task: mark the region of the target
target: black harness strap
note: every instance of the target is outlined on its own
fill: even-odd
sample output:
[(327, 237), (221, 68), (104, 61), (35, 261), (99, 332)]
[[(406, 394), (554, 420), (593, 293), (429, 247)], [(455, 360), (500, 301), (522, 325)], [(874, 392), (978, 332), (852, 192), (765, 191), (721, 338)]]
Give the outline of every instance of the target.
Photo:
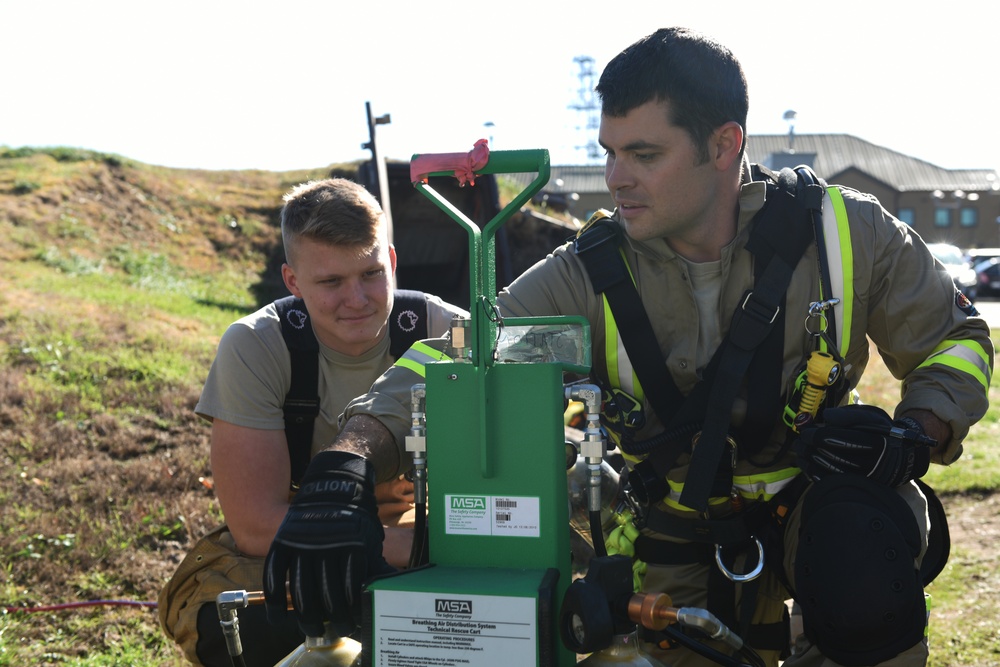
[[(770, 189), (768, 200), (756, 217), (756, 222), (746, 247), (765, 268), (758, 274), (753, 288), (745, 293), (741, 307), (735, 312), (709, 397), (704, 425), (694, 453), (679, 502), (698, 511), (706, 511), (729, 431), (732, 404), (740, 389), (745, 375), (756, 350), (772, 331), (781, 314), (786, 292), (795, 268), (814, 236), (812, 224), (797, 224), (806, 205), (797, 195), (798, 175), (788, 168), (780, 173), (778, 188)], [(780, 335), (782, 326), (775, 329)]]
[[(290, 458), (292, 487), (296, 488), (311, 458), (311, 448), (315, 422), (320, 410), (319, 383), (319, 346), (314, 334), (307, 309), (302, 299), (288, 296), (274, 302), (280, 322), (282, 334), (291, 357), (291, 383), (283, 406), (286, 438)], [(394, 293), (394, 305), (389, 318), (390, 355), (397, 360), (415, 341), (427, 338), (427, 297), (422, 291), (398, 289)]]
[(318, 379), (319, 375), (318, 357), (319, 349), (304, 302), (292, 295), (274, 302), (280, 321), (282, 334), (291, 357), (291, 383), (283, 406), (286, 438), (290, 457), (292, 485), (295, 489), (310, 459), (311, 443), (315, 420), (319, 413)]
[(663, 424), (669, 424), (684, 398), (667, 369), (650, 321), (620, 252), (621, 229), (610, 217), (599, 211), (588, 227), (575, 239), (575, 251), (584, 264), (592, 283), (595, 294), (604, 293), (616, 322), (619, 334), (628, 353), (634, 370), (652, 407)]

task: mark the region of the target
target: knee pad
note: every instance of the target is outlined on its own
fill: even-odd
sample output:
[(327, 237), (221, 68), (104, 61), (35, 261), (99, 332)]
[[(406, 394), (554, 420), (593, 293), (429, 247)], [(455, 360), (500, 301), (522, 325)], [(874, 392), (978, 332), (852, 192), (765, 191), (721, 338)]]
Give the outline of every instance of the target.
[(904, 500), (893, 490), (856, 475), (835, 474), (818, 481), (804, 498), (794, 573), (795, 597), (801, 607), (806, 636), (827, 656), (844, 665), (870, 665), (887, 660), (922, 640), (926, 621), (926, 611), (922, 585), (915, 560), (920, 551), (921, 537), (915, 518)]

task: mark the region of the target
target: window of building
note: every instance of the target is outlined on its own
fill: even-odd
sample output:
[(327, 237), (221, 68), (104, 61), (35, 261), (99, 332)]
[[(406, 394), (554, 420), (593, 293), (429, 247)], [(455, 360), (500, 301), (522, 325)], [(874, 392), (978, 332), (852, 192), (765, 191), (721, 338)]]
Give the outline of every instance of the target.
[(978, 209), (971, 207), (964, 207), (960, 209), (959, 220), (961, 226), (968, 227), (976, 226), (978, 223)]
[(948, 227), (951, 223), (951, 209), (943, 208), (935, 208), (935, 226), (940, 227)]
[(915, 214), (914, 209), (910, 208), (900, 208), (898, 214), (898, 219), (908, 225), (913, 227), (915, 222)]

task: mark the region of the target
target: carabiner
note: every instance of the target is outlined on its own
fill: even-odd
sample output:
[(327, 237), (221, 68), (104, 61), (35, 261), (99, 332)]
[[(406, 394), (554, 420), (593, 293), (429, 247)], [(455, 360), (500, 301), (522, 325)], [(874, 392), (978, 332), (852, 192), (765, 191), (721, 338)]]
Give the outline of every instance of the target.
[[(832, 298), (824, 301), (810, 303), (807, 315), (804, 322), (804, 326), (807, 333), (812, 336), (819, 336), (826, 332), (828, 321), (825, 315), (826, 311), (840, 303), (840, 299), (836, 298)], [(817, 321), (817, 326), (815, 330), (811, 327), (811, 321), (815, 318)]]
[(744, 574), (735, 573), (729, 570), (724, 564), (722, 558), (722, 545), (716, 545), (715, 559), (718, 567), (725, 577), (731, 581), (737, 583), (742, 583), (751, 581), (759, 577), (763, 570), (764, 564), (764, 549), (762, 543), (757, 537), (753, 538), (758, 550), (758, 560), (756, 565), (751, 572)]

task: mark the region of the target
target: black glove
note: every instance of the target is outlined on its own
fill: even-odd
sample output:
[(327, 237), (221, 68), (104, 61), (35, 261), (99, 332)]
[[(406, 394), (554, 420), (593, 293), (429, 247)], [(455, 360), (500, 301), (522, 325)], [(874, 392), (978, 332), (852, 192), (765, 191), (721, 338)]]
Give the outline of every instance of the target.
[(374, 469), (367, 460), (357, 455), (345, 452), (329, 451), (318, 454), (307, 467), (298, 492), (295, 496), (270, 548), (264, 566), (264, 588), (267, 616), (271, 623), (281, 622), (287, 610), (286, 574), (293, 604), (303, 629), (309, 636), (323, 635), (323, 621), (329, 621), (340, 636), (347, 636), (358, 627), (361, 616), (361, 587), (374, 576), (395, 570), (385, 562), (382, 553), (384, 530), (378, 518), (374, 489)]
[(922, 427), (916, 420), (906, 417), (893, 421), (885, 411), (875, 406), (865, 405), (854, 405), (826, 409), (822, 414), (822, 421), (802, 430), (795, 447), (800, 468), (811, 478), (817, 480), (832, 473), (852, 473), (861, 475), (886, 486), (895, 487), (924, 475), (929, 467), (930, 449), (936, 444), (935, 440), (924, 435)]

